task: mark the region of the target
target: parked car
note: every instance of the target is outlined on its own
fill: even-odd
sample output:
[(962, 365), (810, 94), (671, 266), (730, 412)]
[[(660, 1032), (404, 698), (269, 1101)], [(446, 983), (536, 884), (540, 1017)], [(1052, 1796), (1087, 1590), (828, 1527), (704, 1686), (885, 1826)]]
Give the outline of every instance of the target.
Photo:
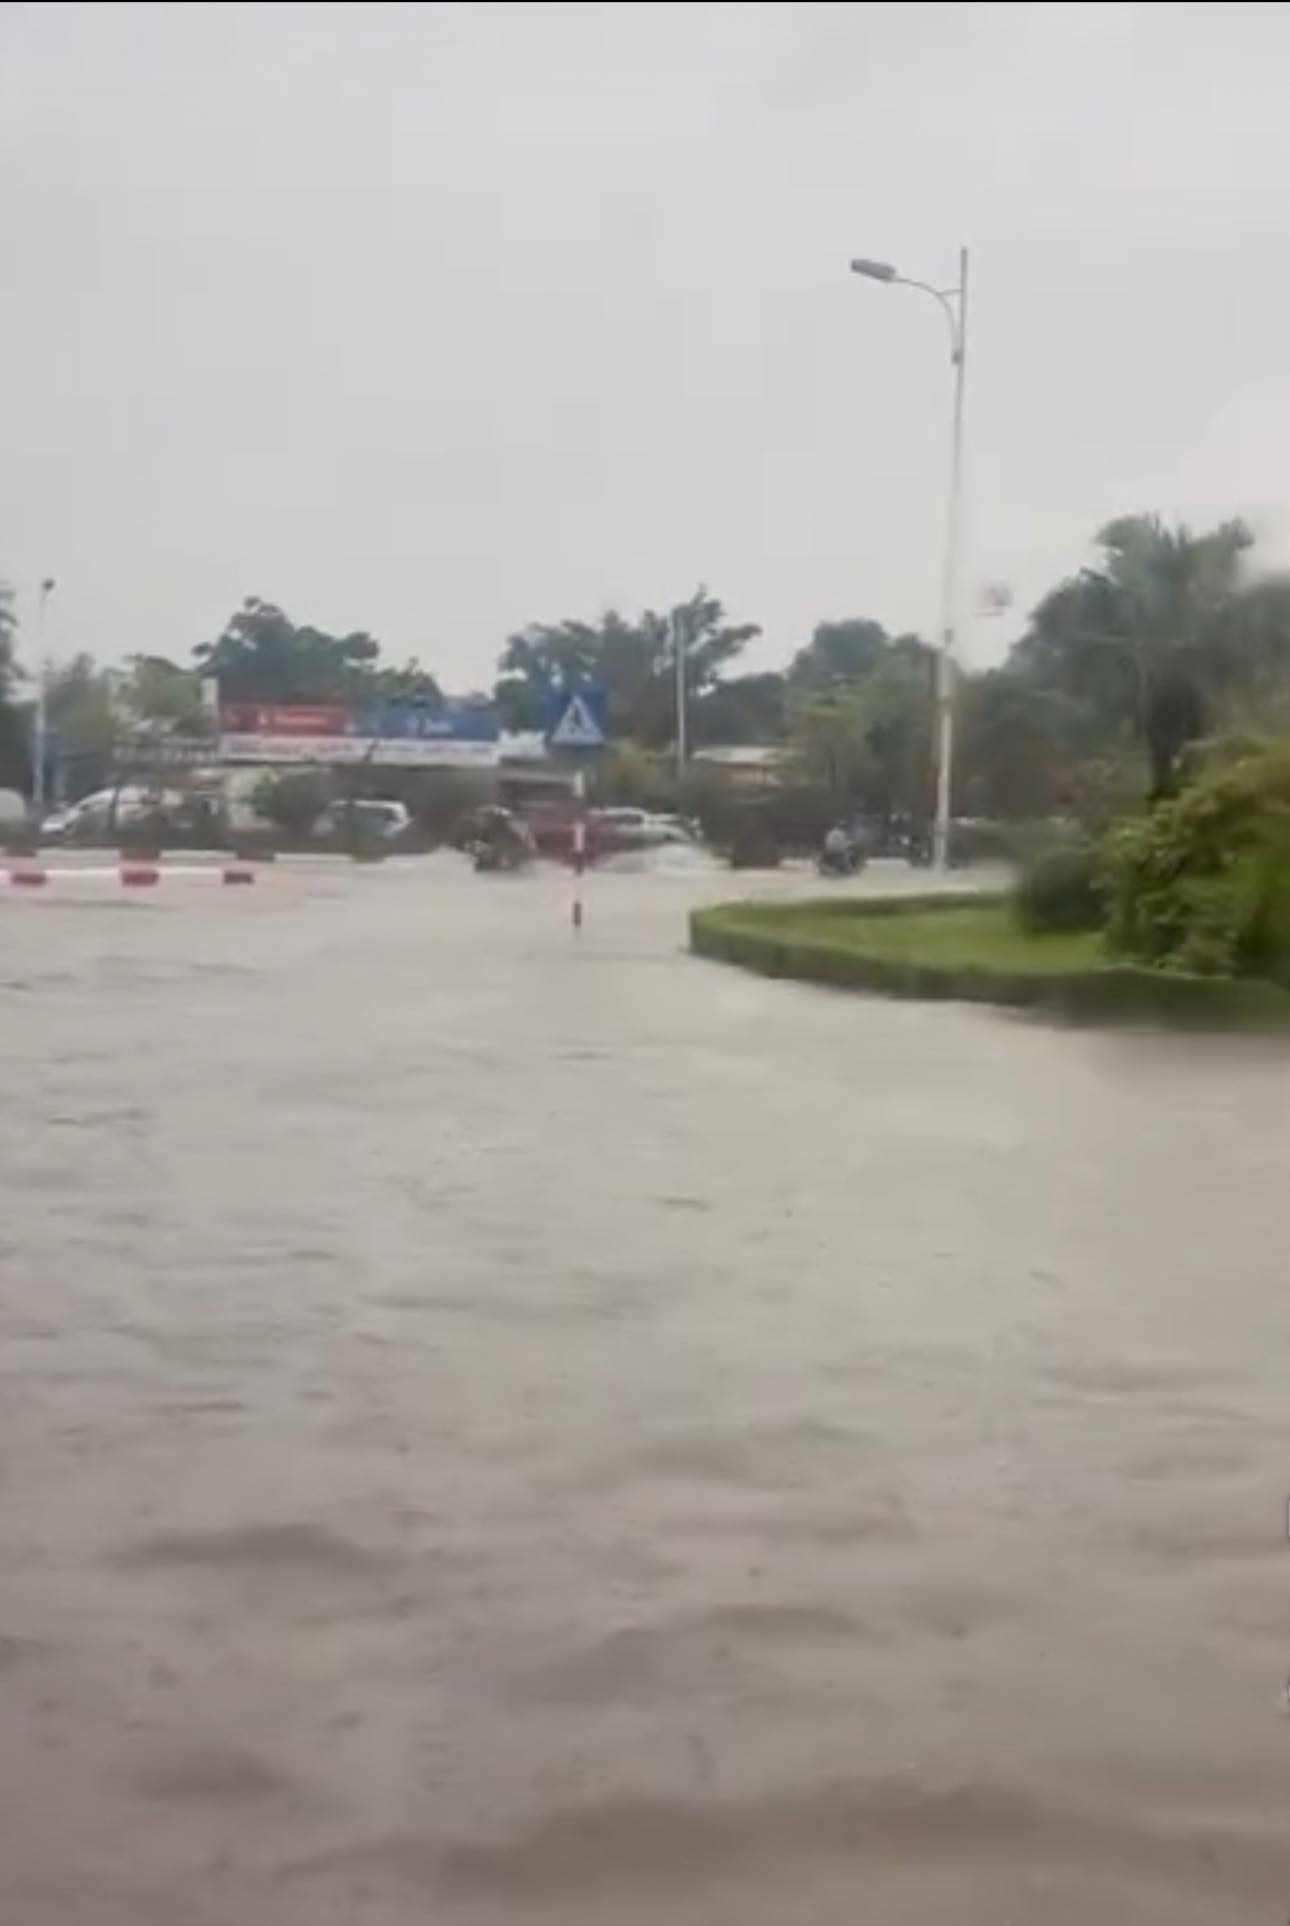
[(591, 810), (588, 820), (594, 847), (608, 851), (647, 849), (665, 844), (692, 840), (691, 834), (681, 817), (650, 812), (638, 807), (613, 806)]
[(670, 813), (657, 813), (651, 818), (662, 841), (670, 843), (694, 843), (700, 839), (697, 824), (678, 814)]
[(641, 848), (648, 847), (653, 839), (650, 829), (650, 819), (647, 813), (641, 808), (616, 806), (594, 809), (589, 812), (588, 821), (593, 840), (597, 846), (608, 850)]
[(326, 826), (337, 835), (344, 836), (354, 827), (361, 835), (391, 842), (403, 836), (411, 826), (411, 813), (402, 802), (390, 799), (357, 798), (351, 801), (339, 800), (330, 804), (326, 813)]
[(50, 813), (41, 821), (40, 834), (47, 841), (70, 842), (106, 833), (110, 826), (120, 827), (139, 822), (157, 809), (159, 800), (155, 794), (136, 786), (123, 785), (98, 790), (90, 793), (68, 806)]

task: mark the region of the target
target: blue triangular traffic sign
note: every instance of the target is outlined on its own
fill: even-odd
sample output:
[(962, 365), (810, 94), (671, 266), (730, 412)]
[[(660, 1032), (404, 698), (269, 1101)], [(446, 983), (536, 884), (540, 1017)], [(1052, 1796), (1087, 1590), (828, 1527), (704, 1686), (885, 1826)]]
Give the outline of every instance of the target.
[(548, 743), (554, 748), (591, 750), (605, 747), (605, 732), (597, 712), (600, 705), (594, 696), (574, 691), (569, 693), (562, 711), (548, 735)]

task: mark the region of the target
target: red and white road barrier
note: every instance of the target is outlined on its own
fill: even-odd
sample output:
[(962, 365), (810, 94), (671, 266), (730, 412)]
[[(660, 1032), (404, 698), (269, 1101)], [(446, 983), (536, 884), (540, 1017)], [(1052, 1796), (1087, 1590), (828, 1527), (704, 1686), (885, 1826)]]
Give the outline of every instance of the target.
[(586, 868), (587, 834), (585, 782), (582, 770), (578, 770), (575, 779), (575, 797), (577, 813), (572, 827), (572, 862), (574, 885), (571, 912), (572, 927), (575, 933), (581, 932), (583, 922), (583, 879)]
[(231, 886), (246, 886), (256, 882), (255, 866), (243, 862), (203, 865), (174, 865), (124, 860), (118, 864), (93, 866), (49, 865), (34, 861), (20, 861), (0, 870), (0, 882), (16, 889), (39, 889), (53, 884), (61, 886), (82, 882), (94, 884), (106, 882), (133, 889), (150, 888), (172, 881), (200, 880)]

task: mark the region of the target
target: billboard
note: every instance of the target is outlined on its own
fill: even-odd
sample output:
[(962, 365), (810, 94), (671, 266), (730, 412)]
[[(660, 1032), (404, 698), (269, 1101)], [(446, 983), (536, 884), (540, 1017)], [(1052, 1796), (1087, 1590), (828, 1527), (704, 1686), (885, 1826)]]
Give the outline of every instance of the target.
[(392, 702), (370, 708), (340, 704), (279, 704), (233, 703), (220, 707), (220, 761), (234, 763), (355, 765), (361, 763), (387, 767), (494, 768), (498, 761), (498, 722), (494, 707), (483, 701), (445, 701), (435, 705), (419, 702)]

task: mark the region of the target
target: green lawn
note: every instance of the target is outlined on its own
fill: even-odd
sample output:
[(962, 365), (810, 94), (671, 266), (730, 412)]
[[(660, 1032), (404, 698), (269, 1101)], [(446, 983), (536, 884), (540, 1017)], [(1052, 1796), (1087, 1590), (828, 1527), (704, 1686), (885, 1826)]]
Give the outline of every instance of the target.
[(1034, 935), (1020, 927), (1009, 899), (960, 895), (835, 899), (787, 903), (727, 903), (691, 914), (691, 946), (697, 954), (763, 973), (831, 986), (925, 999), (954, 998), (1041, 1008), (1075, 1017), (1290, 1029), (1290, 993), (1280, 985), (1253, 980), (1201, 977), (1131, 965), (1108, 955), (1097, 933)]
[(810, 903), (791, 908), (748, 908), (748, 926), (766, 928), (795, 941), (818, 939), (878, 958), (954, 967), (965, 966), (1044, 974), (1096, 968), (1105, 962), (1099, 937), (1093, 933), (1030, 936), (1018, 926), (1010, 905), (993, 903), (978, 908), (926, 909), (894, 915), (844, 914), (833, 904), (819, 910)]

